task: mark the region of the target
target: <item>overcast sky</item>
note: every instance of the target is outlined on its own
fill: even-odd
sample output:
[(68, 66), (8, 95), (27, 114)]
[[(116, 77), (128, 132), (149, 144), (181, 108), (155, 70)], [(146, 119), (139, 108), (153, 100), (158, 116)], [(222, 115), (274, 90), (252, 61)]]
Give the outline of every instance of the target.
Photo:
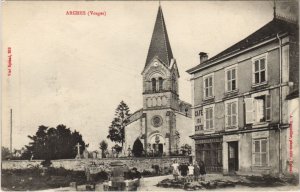
[[(3, 34), (2, 38), (3, 46), (2, 52), (3, 62), (2, 72), (3, 76), (3, 93), (2, 144), (9, 147), (9, 109), (13, 108), (13, 148), (20, 148), (29, 142), (27, 135), (34, 135), (39, 125), (52, 126), (63, 124), (81, 133), (85, 142), (90, 144), (89, 150), (98, 149), (99, 142), (107, 136), (110, 123), (114, 115), (114, 111), (121, 100), (125, 101), (133, 112), (142, 107), (142, 78), (141, 73), (144, 67), (158, 8), (158, 1), (147, 1), (119, 2), (115, 1), (99, 2), (92, 1), (84, 2), (33, 2), (3, 2)], [(208, 53), (211, 57), (255, 31), (271, 20), (273, 16), (273, 1), (250, 2), (228, 1), (193, 1), (187, 2), (179, 1), (161, 2), (173, 54), (177, 61), (180, 75), (179, 88), (180, 99), (191, 103), (191, 86), (189, 80), (189, 76), (185, 71), (199, 63), (198, 52), (203, 51)], [(74, 16), (66, 15), (66, 11), (87, 11), (106, 12), (106, 16)], [(293, 13), (297, 10), (291, 3), (286, 4), (278, 3), (278, 12), (282, 15)], [(7, 75), (8, 46), (12, 51), (12, 73), (9, 78)]]

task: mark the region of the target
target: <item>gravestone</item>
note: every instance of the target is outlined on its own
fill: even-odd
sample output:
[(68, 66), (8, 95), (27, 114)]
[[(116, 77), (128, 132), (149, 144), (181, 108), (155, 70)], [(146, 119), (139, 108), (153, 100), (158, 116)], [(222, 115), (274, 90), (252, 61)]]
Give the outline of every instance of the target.
[(97, 159), (97, 155), (98, 153), (99, 152), (95, 151), (91, 154), (93, 155), (93, 159)]
[(88, 152), (86, 148), (83, 152), (83, 155), (84, 159), (88, 159), (89, 152)]

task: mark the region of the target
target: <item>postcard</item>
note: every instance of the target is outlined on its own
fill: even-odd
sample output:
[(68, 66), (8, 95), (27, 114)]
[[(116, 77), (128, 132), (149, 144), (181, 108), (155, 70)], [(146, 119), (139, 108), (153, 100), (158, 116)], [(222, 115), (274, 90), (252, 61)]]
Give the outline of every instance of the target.
[(283, 1), (2, 1), (1, 56), (2, 64), (1, 99), (1, 190), (8, 191), (50, 190), (55, 191), (140, 191), (229, 190), (284, 191), (299, 190), (299, 10), (298, 1)]

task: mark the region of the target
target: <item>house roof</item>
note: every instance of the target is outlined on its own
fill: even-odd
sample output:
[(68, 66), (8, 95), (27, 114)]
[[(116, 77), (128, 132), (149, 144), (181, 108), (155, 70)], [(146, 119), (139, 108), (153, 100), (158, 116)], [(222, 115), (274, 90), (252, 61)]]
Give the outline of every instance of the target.
[(298, 34), (297, 29), (298, 31), (298, 25), (281, 18), (276, 17), (271, 21), (250, 35), (244, 39), (235, 44), (221, 52), (213, 57), (198, 65), (186, 71), (191, 74), (192, 74), (197, 71), (223, 58), (234, 54), (238, 52), (246, 49), (258, 44), (262, 42), (273, 38), (277, 36), (277, 34), (291, 33), (295, 33)]
[(159, 6), (155, 24), (154, 29), (152, 35), (151, 42), (149, 48), (145, 66), (145, 68), (156, 55), (162, 62), (168, 66), (169, 66), (172, 58), (173, 58), (173, 54), (171, 48), (169, 40), (165, 23), (161, 6)]

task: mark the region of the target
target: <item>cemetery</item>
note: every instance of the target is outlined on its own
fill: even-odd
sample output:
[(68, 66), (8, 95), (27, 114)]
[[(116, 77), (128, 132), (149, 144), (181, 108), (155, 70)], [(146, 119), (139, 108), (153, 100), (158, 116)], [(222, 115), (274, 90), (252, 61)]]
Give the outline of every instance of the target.
[[(172, 173), (171, 164), (173, 160), (183, 163), (190, 161), (188, 156), (167, 157), (119, 157), (111, 156), (106, 158), (102, 158), (96, 155), (92, 155), (85, 149), (81, 155), (79, 149), (75, 159), (41, 160), (12, 160), (2, 161), (2, 171), (1, 175), (2, 179), (2, 189), (7, 190), (13, 190), (18, 191), (50, 189), (64, 187), (69, 187), (76, 191), (78, 185), (85, 185), (85, 190), (95, 190), (95, 185), (103, 182), (103, 190), (136, 190), (139, 185), (139, 177), (150, 177), (164, 175), (168, 175)], [(131, 176), (133, 175), (132, 171), (140, 174), (138, 178)]]

